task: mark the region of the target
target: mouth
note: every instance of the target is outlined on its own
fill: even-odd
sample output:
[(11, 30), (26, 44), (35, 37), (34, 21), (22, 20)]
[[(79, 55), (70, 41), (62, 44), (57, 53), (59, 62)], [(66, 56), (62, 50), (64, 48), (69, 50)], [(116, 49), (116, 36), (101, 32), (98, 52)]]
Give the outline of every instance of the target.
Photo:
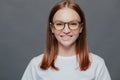
[(60, 37), (61, 37), (63, 41), (67, 41), (72, 40), (70, 39), (74, 36), (72, 35), (60, 35)]

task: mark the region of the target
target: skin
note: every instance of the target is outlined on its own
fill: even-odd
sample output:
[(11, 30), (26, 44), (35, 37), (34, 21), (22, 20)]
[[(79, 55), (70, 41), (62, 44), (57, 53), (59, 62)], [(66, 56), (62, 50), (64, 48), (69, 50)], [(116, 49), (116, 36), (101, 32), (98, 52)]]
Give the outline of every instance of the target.
[[(66, 24), (64, 29), (61, 31), (55, 30), (57, 29), (52, 28), (52, 32), (53, 32), (55, 36), (58, 41), (58, 46), (59, 48), (58, 55), (65, 56), (70, 56), (75, 55), (75, 48), (76, 40), (78, 37), (80, 32), (81, 33), (82, 32), (82, 28), (80, 26), (79, 28), (75, 30), (71, 30), (69, 29), (67, 24)], [(72, 9), (66, 7), (64, 8), (63, 8), (57, 11), (54, 16), (53, 18), (53, 22), (57, 21), (68, 22), (75, 20), (80, 21), (81, 21), (80, 17), (77, 12), (76, 12)]]

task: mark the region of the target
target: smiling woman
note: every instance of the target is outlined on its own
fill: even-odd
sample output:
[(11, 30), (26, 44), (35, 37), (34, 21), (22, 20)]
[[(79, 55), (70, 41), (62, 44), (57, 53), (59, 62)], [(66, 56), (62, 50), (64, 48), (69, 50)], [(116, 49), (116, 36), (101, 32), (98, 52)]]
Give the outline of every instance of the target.
[[(69, 47), (70, 49), (73, 45), (75, 47), (76, 41), (76, 40), (81, 32), (82, 30), (82, 26), (78, 23), (81, 22), (80, 17), (75, 11), (69, 8), (65, 7), (66, 8), (63, 8), (56, 12), (53, 18), (53, 22), (54, 24), (52, 28), (51, 26), (52, 32), (57, 40), (58, 42), (59, 50), (58, 55), (69, 56), (67, 55), (71, 56), (69, 55), (74, 55), (76, 54), (72, 52), (71, 54), (71, 52), (67, 54), (63, 54), (66, 52), (60, 52), (63, 51), (61, 48), (65, 49), (66, 51), (70, 51), (70, 50)], [(71, 48), (74, 50), (76, 48)], [(69, 50), (67, 50), (68, 48)]]
[(49, 16), (48, 20), (46, 44), (46, 48), (43, 54), (40, 55), (32, 59), (25, 71), (23, 76), (22, 79), (23, 80), (111, 80), (110, 76), (104, 61), (102, 58), (90, 52), (88, 48), (86, 37), (86, 22), (84, 14), (82, 10), (79, 5), (72, 1), (66, 0), (62, 0), (62, 1), (56, 4), (52, 9)]

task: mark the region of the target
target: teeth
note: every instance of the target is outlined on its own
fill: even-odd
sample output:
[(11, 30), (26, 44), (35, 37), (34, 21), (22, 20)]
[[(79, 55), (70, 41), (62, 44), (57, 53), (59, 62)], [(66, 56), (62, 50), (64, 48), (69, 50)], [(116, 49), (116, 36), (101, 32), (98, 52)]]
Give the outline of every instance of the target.
[(70, 40), (72, 36), (73, 35), (64, 35), (66, 36), (61, 35), (62, 39), (66, 41), (66, 40)]

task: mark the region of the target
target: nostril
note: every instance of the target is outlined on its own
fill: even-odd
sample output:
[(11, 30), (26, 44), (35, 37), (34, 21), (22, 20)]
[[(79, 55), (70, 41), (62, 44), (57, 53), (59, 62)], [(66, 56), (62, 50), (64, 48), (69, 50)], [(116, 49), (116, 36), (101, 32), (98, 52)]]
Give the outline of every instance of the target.
[(72, 36), (73, 35), (69, 36), (72, 37)]

